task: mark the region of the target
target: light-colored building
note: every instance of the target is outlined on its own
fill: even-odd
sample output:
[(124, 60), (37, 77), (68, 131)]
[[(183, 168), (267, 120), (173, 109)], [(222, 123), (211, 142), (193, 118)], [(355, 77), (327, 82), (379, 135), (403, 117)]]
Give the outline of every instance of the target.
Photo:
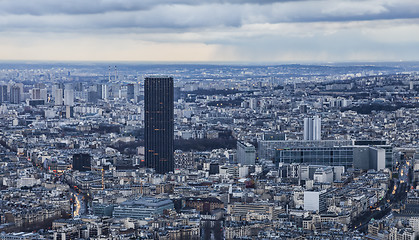
[(304, 140), (321, 140), (321, 118), (317, 117), (311, 118), (304, 118)]
[(72, 89), (65, 89), (64, 92), (64, 104), (68, 106), (74, 106), (74, 90)]
[(55, 105), (59, 106), (63, 105), (63, 90), (59, 88), (57, 89), (55, 89), (55, 95), (54, 93), (55, 97), (54, 95), (55, 99)]
[(324, 190), (322, 191), (305, 191), (304, 194), (304, 210), (311, 211), (322, 212), (326, 210), (326, 204), (325, 197), (326, 191)]
[(333, 182), (333, 168), (329, 166), (325, 167), (321, 167), (317, 168), (314, 174), (314, 180), (315, 182), (324, 183), (329, 183)]
[(246, 142), (242, 142), (238, 141), (237, 144), (237, 160), (239, 164), (244, 165), (254, 165), (255, 163), (256, 155), (256, 151), (255, 147), (251, 144)]

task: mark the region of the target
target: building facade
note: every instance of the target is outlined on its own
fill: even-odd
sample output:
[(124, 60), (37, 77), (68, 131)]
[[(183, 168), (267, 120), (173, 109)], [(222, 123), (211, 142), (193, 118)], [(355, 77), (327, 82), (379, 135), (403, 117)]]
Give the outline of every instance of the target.
[(258, 140), (258, 155), (259, 159), (271, 160), (273, 161), (275, 159), (277, 150), (291, 149), (309, 147), (315, 148), (320, 147), (328, 148), (326, 147), (345, 146), (349, 146), (353, 145), (353, 141), (349, 140), (323, 140), (319, 141), (309, 140)]
[(333, 147), (304, 147), (281, 149), (276, 149), (276, 157), (275, 161), (277, 164), (282, 163), (290, 164), (295, 163), (314, 165), (337, 166), (342, 166), (346, 168), (354, 168), (367, 170), (369, 169), (380, 170), (384, 169), (386, 160), (385, 149), (371, 146), (337, 146)]
[(12, 86), (10, 90), (10, 103), (15, 104), (19, 104), (21, 101), (21, 90), (19, 86)]
[(78, 154), (74, 154), (73, 157), (73, 170), (84, 171), (90, 171), (91, 169), (91, 156), (88, 154), (80, 153)]
[(144, 197), (136, 200), (123, 202), (118, 206), (115, 207), (113, 213), (113, 217), (120, 218), (125, 218), (144, 219), (155, 215), (159, 215), (163, 214), (163, 211), (175, 208), (174, 207), (173, 202), (169, 199), (160, 199), (149, 197)]
[(317, 116), (313, 118), (304, 118), (304, 140), (321, 140), (321, 119)]
[(254, 165), (255, 163), (256, 155), (256, 151), (255, 147), (251, 144), (246, 142), (242, 142), (238, 141), (237, 144), (237, 160), (239, 164), (244, 165)]
[(322, 191), (304, 191), (304, 210), (311, 211), (323, 212), (327, 210), (325, 198), (326, 193), (326, 189)]
[(0, 85), (0, 103), (3, 103), (8, 101), (8, 89), (7, 85)]
[(174, 106), (173, 83), (173, 78), (171, 77), (153, 76), (155, 77), (146, 77), (144, 85), (145, 91), (145, 161), (147, 167), (155, 169), (156, 173), (163, 174), (174, 170), (174, 148), (173, 144), (174, 134)]

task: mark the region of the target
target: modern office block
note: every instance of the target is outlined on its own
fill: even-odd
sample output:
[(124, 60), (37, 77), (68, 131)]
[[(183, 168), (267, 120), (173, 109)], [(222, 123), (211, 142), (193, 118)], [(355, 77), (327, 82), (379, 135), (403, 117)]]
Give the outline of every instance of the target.
[(17, 104), (21, 102), (21, 90), (19, 86), (12, 86), (10, 90), (10, 103), (15, 104)]
[(277, 156), (276, 163), (285, 163), (289, 164), (293, 163), (297, 163), (313, 165), (339, 166), (343, 166), (346, 168), (353, 168), (353, 146), (340, 146), (338, 147), (301, 147), (297, 148), (281, 149), (277, 150)]
[(65, 106), (66, 110), (65, 108), (65, 117), (68, 119), (74, 117), (74, 107), (72, 106)]
[(98, 99), (99, 99), (99, 95), (98, 92), (94, 91), (88, 91), (88, 97), (87, 99), (89, 103), (97, 103)]
[(41, 89), (37, 88), (33, 88), (30, 92), (31, 92), (31, 99), (36, 100), (42, 99), (41, 98)]
[(166, 210), (173, 209), (175, 204), (169, 199), (160, 199), (149, 197), (144, 197), (136, 200), (126, 201), (115, 207), (113, 213), (113, 217), (118, 218), (126, 218), (143, 219), (151, 217), (155, 215), (159, 215), (163, 214), (163, 211)]
[(78, 154), (74, 154), (73, 157), (73, 170), (84, 171), (90, 171), (91, 169), (91, 157), (89, 154), (85, 154), (82, 153)]
[(64, 104), (67, 106), (74, 106), (74, 90), (72, 89), (65, 89), (64, 92)]
[(135, 85), (133, 84), (128, 84), (127, 87), (127, 100), (129, 101), (134, 100), (135, 96)]
[(55, 89), (55, 104), (56, 106), (60, 106), (63, 105), (64, 101), (63, 96), (63, 89), (57, 88), (59, 89)]
[(79, 91), (77, 92), (83, 91), (83, 82), (77, 82), (72, 85), (74, 85), (73, 89), (76, 91)]
[(92, 211), (93, 215), (102, 217), (105, 216), (112, 217), (112, 214), (114, 210), (114, 205), (112, 204), (106, 204), (95, 202), (93, 202), (92, 205)]
[(101, 98), (104, 100), (108, 100), (109, 96), (109, 94), (108, 85), (103, 84), (102, 86), (101, 84)]
[(44, 100), (44, 102), (47, 102), (48, 100), (48, 94), (47, 89), (43, 88), (45, 89), (40, 89), (40, 99)]
[(258, 140), (258, 158), (266, 160), (274, 161), (276, 157), (276, 151), (284, 149), (291, 149), (309, 147), (315, 147), (313, 148), (321, 147), (325, 147), (348, 146), (353, 146), (353, 140), (323, 140), (319, 141), (309, 140), (305, 141), (299, 140)]
[(353, 149), (354, 166), (355, 168), (366, 169), (371, 169), (380, 170), (385, 168), (386, 166), (386, 150), (382, 148), (370, 146), (354, 146)]
[(252, 144), (245, 142), (244, 143), (239, 141), (237, 143), (237, 162), (243, 165), (254, 165), (255, 163), (256, 155), (256, 151), (255, 147)]
[[(277, 163), (303, 163), (320, 165), (341, 166), (348, 168), (353, 167), (363, 169), (382, 169), (382, 151), (378, 149), (379, 153), (375, 154), (373, 148), (384, 149), (385, 168), (393, 169), (393, 147), (390, 145), (386, 145), (386, 141), (378, 140), (286, 140), (258, 140), (258, 159), (273, 161)], [(368, 154), (362, 155), (362, 149), (367, 149)], [(362, 158), (357, 156), (364, 156)], [(367, 162), (361, 162), (365, 160)]]
[(390, 169), (391, 170), (392, 169), (394, 164), (393, 157), (393, 148), (391, 145), (387, 145), (386, 141), (384, 140), (356, 140), (355, 142), (354, 140), (354, 145), (359, 146), (371, 146), (383, 149), (385, 150), (385, 167)]
[(304, 210), (310, 211), (323, 212), (327, 210), (326, 207), (325, 194), (326, 196), (326, 190), (322, 190), (324, 191), (304, 191)]
[(312, 118), (304, 118), (304, 140), (321, 140), (321, 120), (319, 117), (316, 117)]
[(147, 167), (155, 169), (156, 172), (163, 174), (174, 170), (174, 149), (173, 145), (174, 133), (174, 113), (173, 78), (169, 77), (156, 76), (154, 77), (146, 77), (145, 82), (145, 159)]
[(314, 175), (314, 182), (325, 183), (332, 183), (334, 179), (334, 176), (333, 169), (331, 166), (327, 166), (325, 167), (319, 167), (315, 170)]
[(44, 105), (45, 103), (46, 102), (42, 99), (34, 99), (36, 100), (31, 99), (27, 99), (26, 101), (28, 106), (32, 106), (35, 107), (40, 105)]
[(286, 140), (286, 134), (284, 133), (264, 133), (262, 137), (262, 140), (267, 141), (277, 141)]
[(102, 84), (97, 84), (96, 87), (97, 97), (98, 99), (102, 99)]
[(289, 164), (296, 163), (312, 165), (338, 166), (342, 166), (346, 168), (354, 168), (366, 170), (372, 169), (377, 170), (381, 170), (385, 168), (386, 150), (380, 147), (366, 146), (336, 146), (334, 147), (301, 147), (282, 149), (277, 149), (276, 159), (275, 161), (277, 164), (282, 163)]
[(0, 85), (0, 103), (3, 103), (8, 101), (8, 89), (7, 85)]

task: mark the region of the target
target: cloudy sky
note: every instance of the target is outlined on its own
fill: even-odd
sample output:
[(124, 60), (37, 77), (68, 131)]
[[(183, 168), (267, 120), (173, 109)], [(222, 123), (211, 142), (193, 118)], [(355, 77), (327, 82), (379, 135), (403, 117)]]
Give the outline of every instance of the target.
[(28, 0), (0, 0), (0, 60), (117, 61), (222, 61), (265, 62), (335, 62), (358, 61), (404, 61), (419, 60), (419, 0), (413, 0), (228, 0)]

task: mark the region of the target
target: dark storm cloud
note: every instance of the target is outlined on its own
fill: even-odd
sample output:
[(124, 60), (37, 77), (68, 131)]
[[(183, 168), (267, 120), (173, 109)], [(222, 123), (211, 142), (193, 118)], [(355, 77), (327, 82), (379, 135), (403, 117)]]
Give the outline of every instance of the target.
[(300, 0), (296, 1), (284, 0), (280, 1), (266, 0), (184, 0), (0, 0), (0, 59), (77, 60), (118, 60), (148, 61), (152, 60), (175, 61), (307, 61), (375, 61), (416, 60), (419, 53), (419, 0)]
[(170, 29), (174, 31), (182, 29), (209, 28), (215, 29), (219, 27), (239, 27), (246, 24), (309, 22), (331, 22), (385, 20), (419, 18), (419, 1), (411, 0), (342, 0), (290, 1), (284, 0), (280, 1), (268, 0), (257, 1), (247, 0), (214, 0), (210, 1), (184, 0), (74, 0), (67, 1), (50, 0), (0, 0), (0, 31), (102, 31), (128, 28), (137, 30), (144, 29)]

